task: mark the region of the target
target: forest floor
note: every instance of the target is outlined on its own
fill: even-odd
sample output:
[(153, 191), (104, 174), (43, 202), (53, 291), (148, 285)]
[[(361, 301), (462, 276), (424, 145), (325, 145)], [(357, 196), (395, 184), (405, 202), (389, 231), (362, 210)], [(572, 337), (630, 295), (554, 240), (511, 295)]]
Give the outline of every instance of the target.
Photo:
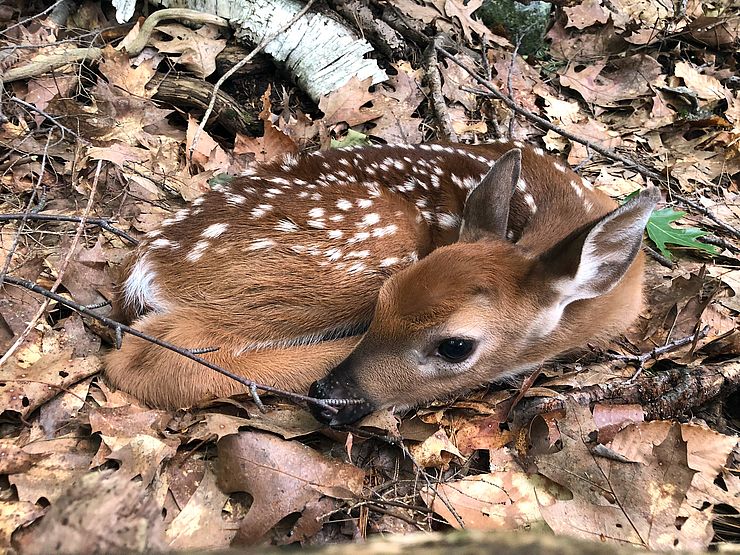
[[(678, 12), (652, 0), (574, 1), (545, 15), (547, 33), (530, 44), (498, 25), (493, 34), (472, 14), (481, 2), (454, 0), (392, 0), (389, 4), (367, 1), (379, 28), (363, 30), (374, 44), (393, 31), (384, 10), (425, 33), (399, 37), (405, 46), (377, 58), (389, 79), (377, 85), (355, 79), (314, 103), (267, 57), (259, 54), (226, 83), (222, 102), (238, 111), (223, 109), (199, 132), (205, 105), (192, 100), (247, 52), (216, 26), (189, 27), (175, 21), (159, 24), (138, 56), (119, 49), (139, 35), (140, 25), (117, 25), (110, 7), (95, 1), (83, 3), (60, 22), (54, 9), (34, 13), (20, 0), (0, 5), (0, 66), (5, 87), (0, 111), (0, 235), (5, 283), (0, 291), (0, 529), (0, 550), (22, 553), (224, 548), (230, 545), (346, 542), (378, 534), (467, 528), (481, 530), (548, 529), (557, 534), (655, 549), (699, 550), (740, 539), (739, 423), (740, 341), (736, 318), (740, 310), (740, 8), (709, 1), (687, 0)], [(102, 356), (115, 336), (103, 323), (70, 307), (69, 300), (88, 307), (112, 299), (114, 270), (132, 248), (132, 242), (207, 190), (211, 179), (286, 154), (366, 142), (479, 141), (502, 136), (535, 144), (565, 161), (617, 200), (652, 182), (660, 186), (664, 199), (649, 226), (646, 304), (638, 323), (608, 346), (544, 366), (529, 389), (493, 387), (403, 414), (375, 413), (349, 432), (324, 429), (300, 404), (265, 395), (266, 413), (250, 399), (230, 399), (195, 410), (171, 412), (152, 409), (109, 387), (100, 375)], [(428, 47), (437, 32), (454, 41), (454, 61)], [(50, 298), (22, 286), (29, 281), (62, 297)], [(109, 306), (88, 311), (105, 317)]]

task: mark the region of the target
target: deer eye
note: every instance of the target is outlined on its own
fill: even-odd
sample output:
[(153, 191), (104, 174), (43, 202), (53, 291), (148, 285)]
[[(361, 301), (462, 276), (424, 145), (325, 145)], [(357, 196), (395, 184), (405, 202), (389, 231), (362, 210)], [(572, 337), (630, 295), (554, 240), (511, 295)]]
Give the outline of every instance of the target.
[(475, 345), (474, 341), (462, 338), (449, 338), (440, 342), (437, 347), (436, 354), (448, 362), (457, 363), (461, 362), (468, 358), (473, 352)]

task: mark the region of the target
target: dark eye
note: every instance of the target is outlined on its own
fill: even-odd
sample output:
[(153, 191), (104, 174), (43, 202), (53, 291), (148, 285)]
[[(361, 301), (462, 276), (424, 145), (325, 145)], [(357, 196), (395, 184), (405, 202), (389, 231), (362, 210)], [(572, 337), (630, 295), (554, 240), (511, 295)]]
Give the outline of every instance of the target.
[(463, 361), (469, 357), (473, 351), (475, 345), (472, 340), (460, 338), (449, 338), (440, 342), (437, 348), (437, 354), (441, 357), (449, 362), (458, 363)]

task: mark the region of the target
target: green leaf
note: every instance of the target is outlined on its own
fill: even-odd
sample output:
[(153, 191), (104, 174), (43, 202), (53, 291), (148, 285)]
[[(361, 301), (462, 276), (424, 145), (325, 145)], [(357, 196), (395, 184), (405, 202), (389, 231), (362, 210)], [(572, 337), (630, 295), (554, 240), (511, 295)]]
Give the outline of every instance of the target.
[(708, 233), (698, 228), (681, 228), (671, 225), (671, 223), (683, 217), (686, 213), (681, 211), (677, 211), (670, 208), (663, 208), (652, 213), (648, 221), (646, 228), (649, 238), (654, 242), (660, 253), (671, 260), (671, 255), (666, 245), (668, 244), (691, 248), (699, 249), (714, 254), (718, 253), (718, 249), (711, 245), (705, 244), (696, 240), (704, 236)]
[(345, 148), (355, 146), (365, 146), (369, 144), (369, 137), (366, 135), (353, 130), (349, 129), (341, 141), (331, 139), (331, 148)]

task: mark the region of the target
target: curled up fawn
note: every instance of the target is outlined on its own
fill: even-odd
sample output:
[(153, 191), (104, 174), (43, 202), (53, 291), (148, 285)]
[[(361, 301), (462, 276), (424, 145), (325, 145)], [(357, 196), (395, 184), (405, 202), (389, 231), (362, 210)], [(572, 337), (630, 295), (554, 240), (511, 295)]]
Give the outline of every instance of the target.
[[(523, 372), (552, 357), (621, 332), (632, 322), (641, 308), (643, 263), (640, 245), (646, 221), (659, 198), (657, 188), (649, 187), (622, 207), (539, 148), (501, 141), (483, 145), (381, 146), (316, 153), (299, 159), (291, 155), (210, 191), (148, 233), (124, 269), (117, 306), (120, 315), (146, 333), (190, 349), (218, 347), (202, 357), (256, 382), (322, 398), (360, 399), (332, 414), (316, 409), (316, 417), (334, 424), (348, 423), (382, 406), (408, 407)], [(133, 337), (126, 337), (121, 349), (107, 355), (105, 374), (111, 383), (155, 407), (176, 408), (245, 392), (244, 386), (179, 355)]]

